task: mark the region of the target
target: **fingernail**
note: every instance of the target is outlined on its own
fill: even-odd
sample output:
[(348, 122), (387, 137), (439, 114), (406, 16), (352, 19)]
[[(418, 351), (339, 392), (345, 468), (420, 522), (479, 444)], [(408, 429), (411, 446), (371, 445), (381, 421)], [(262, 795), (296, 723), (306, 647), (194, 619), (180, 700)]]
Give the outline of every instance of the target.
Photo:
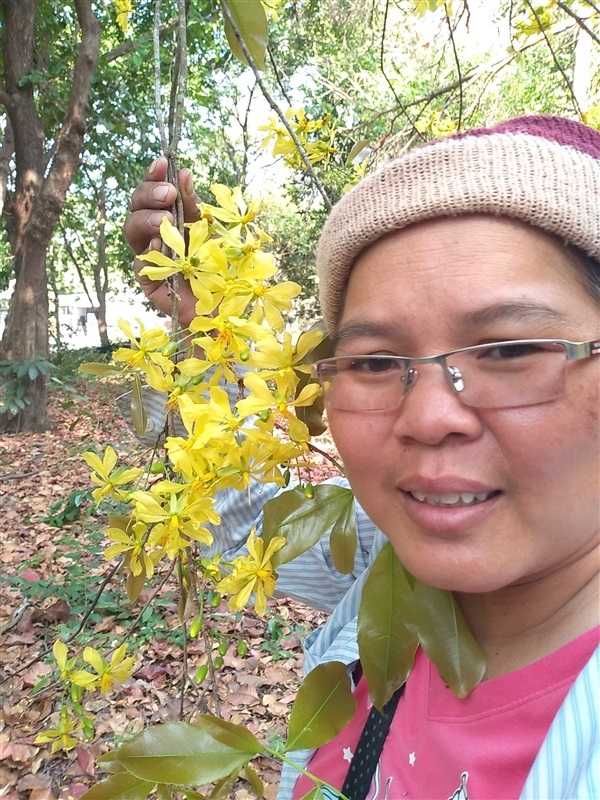
[(159, 228), (162, 220), (164, 216), (164, 214), (160, 212), (154, 212), (148, 216), (148, 223), (154, 227)]
[(157, 164), (158, 159), (155, 159), (150, 166), (148, 170), (148, 175), (151, 176), (155, 171)]
[(192, 195), (194, 191), (193, 180), (191, 173), (189, 173), (185, 181), (184, 188), (187, 195), (190, 196)]
[(153, 198), (160, 202), (165, 201), (169, 190), (168, 186), (157, 186), (152, 189), (152, 194)]

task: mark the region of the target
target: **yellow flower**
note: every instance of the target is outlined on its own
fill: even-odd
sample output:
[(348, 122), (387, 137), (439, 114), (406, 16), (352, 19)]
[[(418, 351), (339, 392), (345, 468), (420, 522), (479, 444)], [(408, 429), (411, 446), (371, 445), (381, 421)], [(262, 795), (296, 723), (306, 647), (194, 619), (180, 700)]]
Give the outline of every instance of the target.
[(216, 199), (218, 206), (213, 206), (206, 204), (201, 204), (201, 210), (205, 211), (208, 210), (212, 216), (220, 220), (229, 224), (240, 225), (246, 225), (254, 220), (258, 213), (260, 208), (260, 204), (251, 202), (249, 207), (243, 199), (240, 187), (236, 187), (232, 190), (222, 184), (215, 183), (210, 188)]
[(154, 280), (163, 280), (175, 274), (180, 274), (189, 281), (193, 293), (198, 300), (203, 313), (208, 314), (215, 308), (219, 301), (225, 284), (225, 278), (219, 273), (226, 268), (226, 262), (222, 259), (218, 246), (208, 238), (210, 234), (207, 219), (202, 219), (186, 226), (189, 230), (189, 242), (187, 248), (183, 237), (174, 225), (166, 217), (161, 221), (160, 234), (165, 244), (175, 252), (177, 257), (173, 259), (159, 251), (153, 251), (138, 257), (154, 266), (143, 267), (140, 274)]
[(139, 468), (131, 468), (127, 469), (120, 467), (116, 469), (117, 457), (115, 450), (110, 446), (108, 446), (101, 461), (96, 453), (86, 452), (82, 454), (83, 459), (93, 471), (90, 479), (100, 487), (91, 493), (98, 504), (107, 494), (116, 499), (123, 497), (124, 492), (118, 488), (138, 478), (144, 471)]
[(288, 422), (288, 435), (294, 441), (308, 441), (310, 435), (307, 426), (291, 412), (291, 407), (310, 406), (321, 393), (320, 387), (315, 384), (309, 384), (302, 389), (298, 397), (294, 398), (288, 387), (287, 382), (279, 377), (275, 377), (275, 387), (272, 391), (264, 380), (254, 373), (248, 373), (244, 379), (244, 383), (251, 392), (250, 396), (239, 401), (236, 406), (240, 415), (245, 417), (256, 415), (263, 417), (268, 413), (279, 414)]
[(138, 369), (145, 373), (148, 384), (158, 391), (168, 391), (172, 383), (171, 374), (174, 368), (173, 362), (162, 354), (162, 350), (169, 342), (169, 336), (164, 330), (157, 328), (146, 331), (141, 321), (137, 320), (140, 330), (140, 339), (138, 343), (132, 332), (130, 324), (125, 320), (121, 319), (118, 323), (119, 328), (123, 331), (132, 344), (133, 348), (119, 348), (113, 355), (113, 360), (117, 362), (125, 362), (130, 369)]
[[(118, 555), (126, 553), (126, 563), (135, 577), (143, 572), (149, 579), (153, 578), (155, 563), (159, 560), (160, 552), (148, 553), (145, 548), (148, 528), (146, 524), (142, 522), (133, 523), (128, 519), (122, 527), (114, 525), (106, 529), (107, 536), (115, 543), (107, 547), (104, 554), (106, 560), (110, 560)], [(116, 520), (113, 515), (112, 520)]]
[(129, 21), (129, 16), (133, 11), (131, 0), (113, 0), (113, 2), (116, 14), (116, 21), (123, 34), (127, 33)]
[(73, 683), (81, 687), (91, 686), (94, 682), (94, 678), (83, 671), (74, 669), (77, 658), (68, 658), (68, 650), (65, 644), (61, 640), (56, 640), (53, 646), (53, 651), (54, 657), (58, 666), (61, 671), (60, 680), (66, 683)]
[(261, 371), (260, 377), (264, 379), (279, 377), (285, 381), (282, 385), (286, 388), (295, 388), (295, 374), (299, 372), (309, 374), (311, 370), (310, 365), (300, 363), (312, 349), (318, 345), (323, 338), (323, 334), (319, 329), (302, 333), (295, 345), (292, 344), (292, 338), (289, 332), (284, 332), (282, 343), (272, 334), (266, 335), (257, 345), (256, 350), (252, 352), (247, 363), (249, 367), (258, 367)]
[(61, 749), (67, 752), (79, 744), (79, 740), (70, 735), (81, 730), (82, 726), (76, 719), (69, 718), (67, 710), (63, 708), (60, 715), (60, 721), (57, 728), (52, 729), (39, 733), (33, 743), (38, 744), (52, 743), (51, 753), (55, 753)]
[(169, 498), (164, 500), (164, 504), (159, 503), (149, 492), (136, 491), (132, 496), (136, 506), (135, 514), (138, 519), (144, 522), (154, 524), (149, 536), (148, 543), (150, 547), (161, 546), (170, 558), (174, 559), (182, 549), (187, 548), (191, 539), (207, 545), (212, 542), (212, 534), (206, 529), (202, 527), (203, 523), (219, 524), (220, 518), (213, 508), (213, 500), (209, 496), (190, 501), (189, 496), (182, 490), (186, 487), (181, 484), (181, 492), (171, 491)]
[(214, 317), (196, 317), (190, 325), (190, 330), (195, 333), (202, 332), (213, 332), (212, 335), (195, 338), (193, 343), (204, 349), (207, 359), (211, 362), (218, 363), (225, 359), (232, 359), (241, 360), (241, 356), (249, 350), (249, 343), (258, 341), (268, 332), (259, 325), (234, 316), (224, 316), (220, 314)]
[(264, 541), (260, 538), (255, 540), (255, 529), (252, 529), (247, 541), (249, 555), (241, 557), (235, 561), (232, 573), (217, 584), (217, 591), (233, 595), (229, 601), (229, 608), (233, 610), (241, 610), (246, 606), (251, 594), (255, 592), (255, 610), (260, 615), (264, 615), (266, 611), (266, 598), (272, 596), (276, 582), (276, 576), (271, 563), (271, 557), (287, 543), (284, 537), (274, 536), (264, 551)]
[(132, 672), (135, 660), (135, 656), (124, 657), (127, 649), (127, 643), (123, 643), (113, 654), (110, 663), (100, 655), (96, 649), (91, 647), (85, 647), (83, 654), (83, 658), (95, 671), (97, 675), (92, 675), (84, 671), (85, 674), (90, 675), (97, 685), (98, 683), (102, 693), (107, 693), (111, 691), (115, 683), (119, 682), (123, 682), (129, 678)]

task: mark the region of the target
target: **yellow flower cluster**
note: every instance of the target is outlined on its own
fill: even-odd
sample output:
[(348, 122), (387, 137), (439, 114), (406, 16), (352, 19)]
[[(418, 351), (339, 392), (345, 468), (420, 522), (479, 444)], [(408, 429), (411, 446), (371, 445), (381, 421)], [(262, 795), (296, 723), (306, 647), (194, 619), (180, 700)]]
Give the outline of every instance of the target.
[[(334, 145), (336, 130), (335, 125), (331, 121), (331, 114), (316, 120), (309, 119), (302, 108), (290, 108), (285, 111), (285, 116), (295, 134), (305, 150), (311, 164), (319, 163), (324, 166), (328, 165), (333, 155), (338, 152)], [(295, 169), (304, 168), (304, 164), (299, 154), (296, 146), (287, 129), (276, 116), (272, 114), (267, 125), (260, 126), (258, 129), (267, 133), (261, 144), (265, 148), (273, 144), (272, 155), (283, 155), (286, 164)]]
[[(167, 394), (166, 408), (181, 419), (180, 431), (166, 438), (167, 474), (155, 476), (150, 469), (117, 467), (117, 453), (109, 446), (102, 458), (94, 453), (84, 454), (97, 487), (92, 494), (98, 502), (108, 497), (130, 504), (130, 515), (112, 516), (106, 533), (111, 542), (104, 554), (107, 559), (122, 558), (132, 580), (127, 581), (130, 599), (137, 595), (162, 558), (175, 559), (212, 543), (211, 527), (221, 521), (214, 507), (216, 492), (228, 487), (247, 492), (252, 481), (271, 482), (283, 486), (290, 467), (305, 462), (310, 432), (294, 410), (311, 405), (321, 393), (317, 384), (307, 381), (311, 368), (304, 362), (323, 337), (319, 330), (301, 334), (296, 342), (284, 327), (284, 316), (301, 288), (295, 282), (273, 282), (277, 269), (273, 255), (263, 248), (272, 240), (255, 222), (259, 207), (245, 202), (240, 191), (216, 183), (212, 188), (217, 204), (201, 204), (201, 220), (187, 226), (186, 238), (164, 218), (160, 234), (174, 255), (154, 251), (140, 257), (148, 263), (140, 273), (156, 281), (176, 275), (187, 281), (196, 300), (196, 315), (189, 327), (192, 346), (174, 354), (178, 347), (162, 329), (146, 330), (138, 320), (139, 337), (124, 320), (118, 324), (132, 345), (118, 349), (112, 357), (125, 374), (141, 375), (151, 387)], [(255, 593), (257, 611), (263, 614), (275, 583), (270, 557), (284, 542), (271, 541), (263, 556), (262, 541), (251, 538), (249, 556), (233, 564), (233, 572), (219, 584), (220, 590), (234, 593), (236, 609)], [(299, 116), (307, 133), (319, 127)]]
[(81, 743), (75, 735), (82, 731), (89, 737), (93, 736), (94, 727), (91, 718), (86, 715), (80, 701), (84, 691), (93, 691), (97, 689), (106, 694), (112, 690), (115, 684), (123, 682), (131, 676), (136, 656), (125, 657), (127, 644), (123, 644), (115, 650), (109, 663), (95, 648), (86, 647), (83, 652), (83, 660), (92, 667), (93, 672), (83, 669), (77, 668), (77, 657), (68, 657), (68, 647), (58, 639), (53, 646), (53, 655), (59, 671), (59, 680), (64, 686), (71, 703), (72, 714), (66, 704), (62, 705), (57, 726), (40, 732), (35, 739), (34, 744), (51, 744), (51, 752), (54, 753), (61, 749), (67, 752)]

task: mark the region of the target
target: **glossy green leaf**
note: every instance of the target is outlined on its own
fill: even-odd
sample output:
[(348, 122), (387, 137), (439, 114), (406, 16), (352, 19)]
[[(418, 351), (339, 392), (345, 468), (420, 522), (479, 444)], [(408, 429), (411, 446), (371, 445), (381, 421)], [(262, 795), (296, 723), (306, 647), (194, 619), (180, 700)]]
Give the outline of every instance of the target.
[(226, 745), (216, 740), (202, 726), (180, 722), (173, 722), (148, 728), (118, 750), (116, 754), (117, 759), (133, 774), (143, 779), (166, 783), (202, 785), (222, 779), (249, 761), (257, 752), (255, 748), (244, 752)]
[[(268, 43), (268, 23), (265, 11), (260, 0), (227, 0), (226, 4), (244, 42), (255, 64), (259, 70), (264, 71), (265, 67), (265, 54)], [(247, 66), (248, 62), (244, 53), (229, 21), (225, 19), (225, 31), (232, 54)]]
[(78, 371), (83, 373), (102, 376), (113, 375), (117, 372), (121, 372), (121, 368), (113, 365), (101, 362), (85, 362), (78, 367)]
[(257, 738), (246, 728), (240, 725), (234, 724), (209, 714), (202, 714), (196, 719), (195, 726), (203, 730), (216, 741), (230, 748), (255, 755), (263, 751), (263, 747)]
[(322, 484), (314, 487), (314, 498), (307, 498), (303, 489), (299, 487), (285, 492), (267, 502), (264, 507), (263, 537), (266, 543), (274, 536), (284, 536), (287, 544), (273, 556), (272, 562), (274, 567), (286, 563), (312, 547), (345, 512), (348, 504), (348, 495), (353, 496), (350, 489), (331, 484)]
[(244, 767), (244, 774), (247, 781), (249, 782), (256, 797), (263, 797), (265, 789), (265, 786), (258, 774), (248, 763)]
[(332, 559), (335, 567), (341, 574), (350, 574), (354, 568), (355, 555), (357, 547), (356, 517), (354, 497), (351, 491), (346, 500), (346, 507), (334, 524), (330, 537), (330, 546)]
[(329, 662), (318, 666), (307, 675), (302, 684), (291, 710), (286, 751), (319, 747), (332, 740), (351, 720), (356, 710), (357, 702), (352, 693), (350, 678), (347, 673), (345, 665), (339, 662)]
[(398, 560), (391, 544), (387, 541), (371, 567), (363, 589), (358, 617), (358, 640), (360, 659), (364, 675), (368, 685), (371, 699), (376, 708), (381, 711), (397, 689), (405, 682), (412, 668), (418, 641), (413, 605), (412, 590), (403, 567)]
[(134, 378), (133, 389), (131, 399), (131, 409), (132, 419), (135, 431), (139, 436), (143, 436), (147, 426), (147, 415), (143, 404), (141, 380), (137, 373)]
[(486, 667), (485, 655), (473, 636), (452, 593), (429, 586), (415, 579), (414, 590), (414, 602), (419, 641), (424, 651), (437, 668), (441, 676), (456, 696), (463, 698), (484, 678)]
[(96, 784), (82, 795), (82, 800), (144, 800), (154, 790), (156, 783), (144, 781), (128, 773), (120, 773), (112, 776), (108, 779)]

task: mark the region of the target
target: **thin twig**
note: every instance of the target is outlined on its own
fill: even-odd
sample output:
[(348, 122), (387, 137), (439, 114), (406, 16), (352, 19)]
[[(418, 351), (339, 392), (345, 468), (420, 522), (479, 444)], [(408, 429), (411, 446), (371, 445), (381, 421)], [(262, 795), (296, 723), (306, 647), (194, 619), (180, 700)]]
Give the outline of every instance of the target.
[(16, 474), (0, 475), (0, 482), (21, 479), (35, 475), (42, 471), (41, 467), (40, 469), (34, 471)]
[(335, 458), (325, 451), (308, 441), (308, 448), (311, 452), (315, 452), (325, 458), (337, 468), (340, 472), (342, 476), (345, 476), (345, 471), (342, 465)]
[[(180, 703), (179, 717), (182, 722), (184, 719), (184, 703), (186, 686), (188, 681), (187, 667), (188, 661), (187, 625), (185, 615), (185, 608), (186, 602), (183, 603), (184, 607), (180, 617), (180, 622), (183, 636), (182, 647), (183, 654), (181, 676)], [(179, 572), (178, 576), (179, 582), (180, 596), (185, 599), (186, 591), (184, 584), (183, 573), (183, 560), (180, 552), (178, 559), (179, 567)]]
[(577, 15), (572, 9), (568, 7), (565, 3), (558, 0), (557, 5), (569, 16), (574, 19), (577, 23), (596, 43), (600, 44), (600, 39), (585, 23), (582, 18)]
[(461, 67), (454, 37), (454, 33), (447, 2), (444, 6), (446, 20), (448, 29), (458, 76), (459, 102), (459, 115), (457, 125), (457, 131), (460, 132), (462, 126), (463, 112), (463, 104), (464, 100), (463, 95), (463, 83)]
[(267, 51), (271, 65), (272, 66), (277, 84), (283, 96), (290, 107), (294, 106), (287, 93), (280, 76), (276, 62), (274, 58), (270, 44), (267, 47)]
[[(65, 640), (66, 644), (70, 643), (74, 638), (80, 634), (94, 609), (97, 605), (104, 590), (114, 575), (123, 563), (122, 559), (112, 568), (103, 580), (96, 595), (87, 610), (77, 630)], [(13, 678), (18, 676), (43, 659), (53, 650), (50, 646), (45, 646), (34, 658), (0, 681), (0, 685)]]
[(154, 84), (154, 107), (156, 118), (156, 122), (161, 142), (163, 153), (167, 150), (168, 145), (163, 115), (162, 113), (161, 94), (160, 50), (160, 19), (162, 8), (162, 0), (155, 0), (153, 39)]
[(124, 643), (136, 627), (147, 608), (151, 605), (172, 574), (175, 567), (175, 561), (173, 561), (169, 569), (159, 585), (155, 590), (141, 609), (136, 617), (129, 627), (121, 637), (119, 641), (118, 646)]
[(525, 1), (536, 21), (539, 29), (552, 56), (554, 62), (557, 68), (560, 72), (570, 93), (574, 107), (580, 117), (581, 115), (581, 110), (569, 78), (565, 70), (561, 64), (544, 28), (537, 12), (530, 0), (525, 0)]
[(386, 0), (380, 46), (380, 70), (390, 89), (397, 103), (397, 107), (405, 117), (413, 129), (424, 142), (426, 137), (416, 128), (415, 123), (408, 112), (406, 105), (400, 100), (392, 83), (385, 70), (384, 55), (384, 48), (389, 10), (389, 0)]
[(308, 154), (284, 114), (271, 96), (259, 73), (257, 66), (244, 41), (226, 2), (222, 2), (223, 14), (229, 23), (247, 61), (255, 76), (257, 82), (266, 101), (279, 118), (295, 145), (309, 175), (314, 185), (321, 195), (327, 209), (331, 210), (333, 206), (324, 188), (315, 172), (309, 159)]

